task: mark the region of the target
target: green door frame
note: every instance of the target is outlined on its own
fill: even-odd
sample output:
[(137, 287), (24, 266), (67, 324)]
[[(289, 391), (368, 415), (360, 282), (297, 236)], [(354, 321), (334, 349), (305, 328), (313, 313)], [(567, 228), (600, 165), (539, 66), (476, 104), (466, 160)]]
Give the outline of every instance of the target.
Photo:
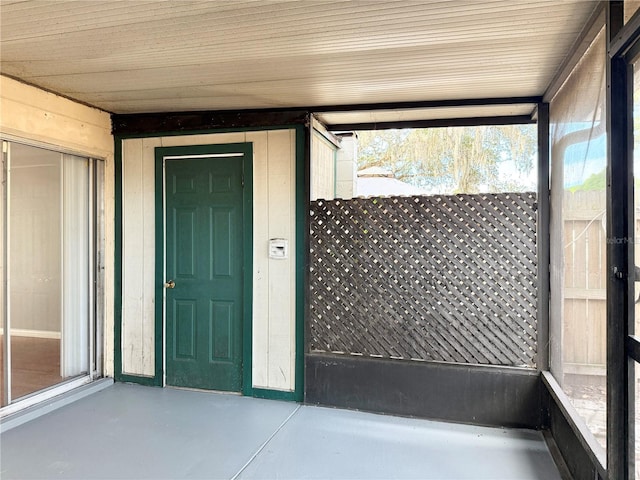
[[(311, 127), (303, 124), (285, 124), (266, 127), (215, 129), (207, 129), (188, 131), (160, 131), (152, 133), (124, 135), (116, 135), (114, 150), (115, 197), (114, 308), (114, 377), (116, 381), (152, 386), (163, 386), (164, 379), (163, 364), (164, 346), (163, 319), (156, 314), (155, 323), (155, 363), (153, 376), (147, 376), (124, 373), (122, 367), (122, 246), (123, 226), (122, 222), (123, 204), (122, 180), (123, 170), (123, 141), (136, 138), (155, 138), (167, 136), (187, 136), (197, 134), (215, 134), (237, 132), (247, 132), (291, 129), (295, 129), (296, 175), (296, 199), (295, 203), (296, 227), (295, 231), (296, 245), (295, 291), (296, 301), (295, 326), (295, 389), (291, 392), (256, 388), (252, 388), (251, 378), (247, 381), (243, 378), (243, 395), (263, 398), (302, 401), (304, 397), (305, 317), (307, 286), (308, 232), (309, 193), (309, 175)], [(161, 207), (163, 194), (162, 161), (160, 161), (161, 177), (158, 181), (157, 151), (156, 153), (156, 203), (160, 194)], [(252, 146), (252, 142), (237, 144), (220, 144), (216, 147), (228, 147), (232, 145)], [(245, 181), (245, 187), (252, 186), (253, 178), (251, 174)], [(198, 145), (182, 147), (157, 147), (160, 148), (184, 148), (189, 151)], [(161, 249), (164, 243), (163, 227), (160, 231)], [(251, 353), (251, 345), (242, 344), (245, 351)], [(245, 282), (249, 280), (252, 289), (252, 270), (250, 275), (245, 277)], [(252, 321), (252, 301), (249, 307), (249, 321)], [(158, 285), (163, 287), (164, 279), (157, 277), (155, 282), (162, 282)], [(164, 270), (164, 259), (160, 265), (160, 273)], [(158, 238), (158, 231), (156, 227), (156, 249)], [(252, 216), (251, 201), (248, 209)], [(252, 247), (247, 251), (252, 255)], [(249, 194), (253, 193), (250, 187)]]
[(243, 252), (243, 320), (242, 390), (243, 395), (252, 395), (252, 284), (253, 262), (253, 148), (252, 143), (234, 143), (230, 144), (182, 146), (178, 147), (156, 147), (155, 152), (155, 243), (156, 250), (155, 274), (155, 347), (156, 377), (160, 377), (164, 385), (164, 365), (165, 347), (164, 324), (165, 240), (164, 157), (169, 156), (187, 156), (233, 154), (243, 153)]

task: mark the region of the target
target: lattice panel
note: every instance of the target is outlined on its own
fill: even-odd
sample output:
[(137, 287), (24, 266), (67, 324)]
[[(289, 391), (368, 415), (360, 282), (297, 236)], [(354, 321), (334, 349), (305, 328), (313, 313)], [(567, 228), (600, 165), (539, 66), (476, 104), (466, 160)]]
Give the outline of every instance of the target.
[(311, 295), (310, 350), (388, 358), (500, 365), (533, 366), (536, 352), (536, 198), (534, 192), (444, 196), (392, 197), (311, 202), (311, 234), (310, 281)]

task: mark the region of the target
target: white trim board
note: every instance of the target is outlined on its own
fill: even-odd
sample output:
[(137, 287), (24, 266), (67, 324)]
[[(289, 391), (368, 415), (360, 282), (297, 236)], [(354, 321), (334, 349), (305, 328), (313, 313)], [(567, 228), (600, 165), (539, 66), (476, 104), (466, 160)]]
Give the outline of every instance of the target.
[[(55, 331), (34, 330), (22, 329), (11, 329), (10, 331), (12, 336), (27, 337), (36, 338), (57, 339), (61, 339), (61, 332)], [(0, 335), (4, 335), (4, 329), (0, 327)]]

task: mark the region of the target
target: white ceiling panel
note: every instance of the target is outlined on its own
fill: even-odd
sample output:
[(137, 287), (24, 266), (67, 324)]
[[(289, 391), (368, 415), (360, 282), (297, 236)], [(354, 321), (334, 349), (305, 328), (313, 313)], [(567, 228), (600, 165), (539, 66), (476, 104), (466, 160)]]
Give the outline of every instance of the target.
[(0, 1), (0, 72), (114, 113), (288, 107), (542, 95), (559, 68), (597, 4), (581, 0), (507, 0), (333, 1), (311, 0), (287, 1), (178, 1), (100, 0), (80, 1)]

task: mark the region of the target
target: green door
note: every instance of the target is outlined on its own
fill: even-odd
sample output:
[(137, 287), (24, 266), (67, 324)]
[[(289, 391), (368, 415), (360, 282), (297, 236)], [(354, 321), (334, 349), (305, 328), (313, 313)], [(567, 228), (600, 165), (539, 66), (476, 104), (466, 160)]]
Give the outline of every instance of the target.
[(166, 385), (206, 389), (232, 391), (242, 391), (243, 294), (243, 156), (218, 156), (207, 158), (195, 158), (165, 159), (165, 222), (166, 286), (165, 314), (166, 318)]

